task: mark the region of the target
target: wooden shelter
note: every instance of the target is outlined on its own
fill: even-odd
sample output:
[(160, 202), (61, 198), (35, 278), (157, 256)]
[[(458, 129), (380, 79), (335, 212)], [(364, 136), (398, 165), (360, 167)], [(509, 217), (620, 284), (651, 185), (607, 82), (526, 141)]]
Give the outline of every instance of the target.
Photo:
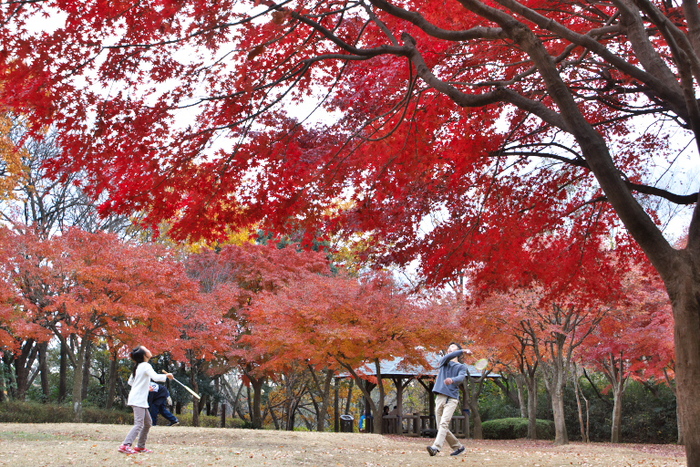
[[(434, 415), (435, 407), (434, 397), (432, 397), (432, 391), (438, 371), (436, 367), (442, 355), (435, 353), (427, 355), (427, 359), (430, 364), (427, 368), (419, 365), (406, 365), (401, 357), (381, 361), (378, 376), (375, 364), (369, 363), (356, 370), (357, 374), (362, 377), (368, 393), (372, 391), (377, 385), (364, 378), (376, 378), (393, 381), (396, 389), (396, 414), (382, 415), (382, 433), (401, 434), (412, 436), (433, 436), (436, 432), (436, 423)], [(406, 387), (415, 379), (428, 393), (429, 406), (426, 414), (405, 414), (403, 408), (403, 393)], [(469, 410), (464, 397), (461, 414), (453, 415), (451, 431), (457, 436), (469, 437)], [(335, 431), (340, 431), (339, 397), (337, 380), (353, 377), (348, 373), (343, 373), (336, 376), (335, 406)], [(467, 376), (471, 378), (482, 378), (485, 374), (471, 365), (467, 364)], [(369, 425), (365, 431), (373, 432), (373, 420), (369, 411), (369, 404), (365, 403), (365, 417), (369, 417)], [(499, 374), (489, 373), (485, 377), (492, 378), (501, 378)]]

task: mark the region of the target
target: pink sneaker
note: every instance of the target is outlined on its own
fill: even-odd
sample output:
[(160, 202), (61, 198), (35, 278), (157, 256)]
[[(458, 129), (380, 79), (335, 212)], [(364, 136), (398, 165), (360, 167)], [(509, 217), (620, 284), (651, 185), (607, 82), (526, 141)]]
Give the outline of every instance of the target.
[(133, 454), (137, 452), (129, 445), (122, 444), (124, 445), (119, 446), (118, 451), (122, 453), (129, 454)]
[(153, 451), (144, 447), (136, 447), (132, 450), (136, 453), (144, 453), (148, 454), (149, 453), (153, 453)]

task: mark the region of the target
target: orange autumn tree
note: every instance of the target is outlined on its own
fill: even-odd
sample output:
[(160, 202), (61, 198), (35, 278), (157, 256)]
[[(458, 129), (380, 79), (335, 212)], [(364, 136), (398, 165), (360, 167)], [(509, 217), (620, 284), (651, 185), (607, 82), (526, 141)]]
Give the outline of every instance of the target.
[(609, 383), (613, 399), (610, 442), (620, 442), (623, 419), (622, 401), (628, 381), (633, 378), (642, 381), (663, 381), (673, 373), (673, 321), (670, 303), (662, 283), (656, 273), (645, 262), (640, 262), (625, 275), (622, 285), (623, 294), (620, 301), (614, 305), (615, 310), (607, 315), (590, 337), (588, 344), (578, 349), (578, 357), (584, 365), (590, 366), (603, 374)]
[(253, 348), (247, 336), (251, 335), (258, 336), (255, 325), (247, 317), (245, 311), (247, 307), (253, 306), (262, 294), (275, 294), (290, 284), (299, 282), (299, 278), (319, 274), (330, 274), (330, 265), (324, 253), (299, 250), (296, 245), (285, 245), (281, 243), (272, 242), (267, 244), (244, 243), (240, 245), (228, 245), (212, 250), (203, 250), (188, 257), (187, 262), (188, 274), (199, 282), (201, 291), (206, 294), (216, 294), (223, 293), (229, 296), (229, 308), (225, 317), (235, 322), (235, 328), (227, 328), (222, 332), (230, 332), (234, 343), (219, 360), (218, 371), (223, 372), (226, 368), (238, 367), (244, 375), (244, 381), (253, 387), (253, 398), (251, 419), (254, 427), (262, 427), (262, 417), (261, 406), (263, 385), (272, 374), (263, 366), (269, 357), (268, 353)]
[[(242, 337), (252, 350), (269, 356), (261, 369), (277, 370), (295, 362), (306, 362), (316, 369), (348, 372), (359, 383), (369, 378), (360, 370), (364, 365), (371, 364), (380, 376), (379, 361), (400, 357), (405, 365), (418, 364), (426, 365), (425, 353), (444, 348), (450, 341), (462, 339), (463, 333), (458, 327), (454, 309), (429, 300), (418, 300), (401, 287), (386, 273), (378, 273), (359, 279), (341, 273), (334, 275), (307, 275), (274, 294), (265, 294), (244, 313), (255, 332)], [(379, 385), (379, 402), (375, 403), (364, 384), (358, 384), (370, 406), (374, 419), (381, 420), (384, 394), (383, 386)], [(375, 432), (381, 432), (381, 423), (374, 423)], [(372, 383), (379, 383), (376, 379), (370, 377)]]
[[(229, 282), (217, 282), (216, 265), (201, 263), (203, 254), (195, 253), (183, 260), (188, 276), (192, 281), (196, 297), (191, 304), (181, 307), (181, 321), (178, 326), (179, 334), (177, 347), (170, 351), (172, 358), (182, 364), (181, 370), (189, 370), (189, 385), (199, 394), (200, 374), (221, 375), (230, 368), (227, 356), (234, 345), (240, 330), (236, 315), (231, 311), (236, 309), (240, 294), (237, 284)], [(193, 399), (192, 422), (193, 426), (199, 426), (200, 412), (205, 403), (204, 397), (202, 401)]]
[(518, 385), (518, 390), (522, 392), (522, 385), (527, 388), (526, 410), (528, 421), (527, 439), (537, 439), (536, 420), (538, 401), (538, 375), (539, 361), (533, 346), (534, 342), (524, 317), (514, 310), (517, 302), (519, 291), (492, 293), (477, 305), (469, 307), (468, 319), (465, 319), (465, 326), (469, 331), (475, 342), (473, 346), (479, 353), (483, 352), (482, 347), (486, 346), (495, 361), (503, 366), (505, 370), (515, 374)]
[[(532, 286), (529, 290), (518, 290), (508, 298), (511, 303), (503, 310), (510, 325), (522, 328), (522, 335), (526, 336), (543, 374), (544, 382), (550, 396), (555, 426), (555, 444), (568, 444), (568, 437), (564, 415), (564, 388), (571, 372), (576, 350), (583, 345), (610, 310), (610, 306), (604, 303), (581, 302), (574, 296), (567, 299), (562, 296), (553, 302), (541, 287)], [(511, 335), (516, 338), (521, 335), (519, 332)]]
[(0, 269), (0, 337), (3, 341), (2, 350), (7, 360), (13, 363), (15, 370), (15, 388), (8, 388), (8, 395), (23, 401), (29, 388), (31, 373), (39, 357), (38, 346), (47, 344), (54, 335), (47, 325), (53, 318), (46, 308), (48, 304), (47, 296), (53, 293), (57, 288), (56, 280), (39, 265), (54, 253), (50, 246), (40, 241), (30, 228), (20, 234), (4, 227), (0, 229), (0, 250), (1, 254)]
[[(69, 351), (68, 356), (74, 369), (73, 391), (73, 403), (76, 419), (80, 420), (82, 409), (82, 371), (88, 346), (99, 339), (108, 338), (118, 346), (142, 344), (157, 349), (167, 350), (177, 345), (178, 327), (182, 318), (179, 310), (195, 299), (193, 283), (188, 279), (182, 266), (163, 248), (154, 244), (145, 245), (123, 242), (115, 235), (101, 232), (89, 233), (76, 228), (50, 240), (25, 243), (25, 248), (16, 252), (22, 266), (17, 269), (21, 275), (18, 279), (26, 281), (21, 297), (24, 306), (38, 316), (43, 316), (42, 325), (50, 329)], [(45, 248), (40, 256), (35, 253), (38, 248)]]

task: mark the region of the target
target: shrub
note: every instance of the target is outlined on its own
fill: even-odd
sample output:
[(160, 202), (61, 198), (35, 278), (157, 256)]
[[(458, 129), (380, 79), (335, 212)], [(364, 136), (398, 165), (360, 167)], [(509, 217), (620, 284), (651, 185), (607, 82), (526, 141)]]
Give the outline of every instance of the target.
[[(490, 420), (482, 424), (484, 439), (512, 439), (525, 438), (527, 435), (528, 423), (528, 419), (524, 418), (506, 418), (502, 419)], [(537, 433), (538, 439), (548, 439), (553, 440), (555, 436), (554, 425), (553, 421), (537, 419)]]
[[(33, 402), (7, 401), (0, 404), (0, 422), (5, 423), (68, 423), (74, 421), (74, 413), (72, 407), (68, 405), (60, 405), (44, 404)], [(133, 413), (122, 410), (108, 410), (89, 407), (83, 407), (83, 422), (88, 423), (119, 424), (133, 424)]]
[[(74, 415), (72, 406), (66, 405), (43, 404), (34, 402), (7, 401), (0, 403), (0, 423), (70, 423), (74, 421)], [(83, 423), (112, 424), (123, 424), (128, 425), (133, 424), (133, 414), (130, 408), (109, 410), (92, 407), (83, 407)], [(200, 415), (200, 427), (220, 428), (220, 417)], [(228, 417), (226, 421), (226, 428), (251, 428), (250, 423), (238, 418)], [(192, 413), (186, 413), (177, 415), (182, 425), (192, 426)]]
[[(200, 427), (215, 428), (219, 428), (221, 424), (221, 420), (219, 416), (214, 416), (200, 415), (199, 417)], [(250, 423), (239, 418), (229, 417), (226, 420), (226, 428), (252, 428)], [(181, 425), (188, 426), (192, 426), (192, 413), (182, 413), (177, 415)]]

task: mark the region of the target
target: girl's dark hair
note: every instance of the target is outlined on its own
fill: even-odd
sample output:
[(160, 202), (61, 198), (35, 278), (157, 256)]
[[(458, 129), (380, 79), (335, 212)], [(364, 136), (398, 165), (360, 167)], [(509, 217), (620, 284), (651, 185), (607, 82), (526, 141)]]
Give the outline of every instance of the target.
[(146, 353), (144, 346), (139, 346), (132, 350), (130, 355), (135, 364), (132, 371), (132, 374), (135, 378), (135, 373), (137, 368), (139, 364), (145, 361), (145, 357)]

